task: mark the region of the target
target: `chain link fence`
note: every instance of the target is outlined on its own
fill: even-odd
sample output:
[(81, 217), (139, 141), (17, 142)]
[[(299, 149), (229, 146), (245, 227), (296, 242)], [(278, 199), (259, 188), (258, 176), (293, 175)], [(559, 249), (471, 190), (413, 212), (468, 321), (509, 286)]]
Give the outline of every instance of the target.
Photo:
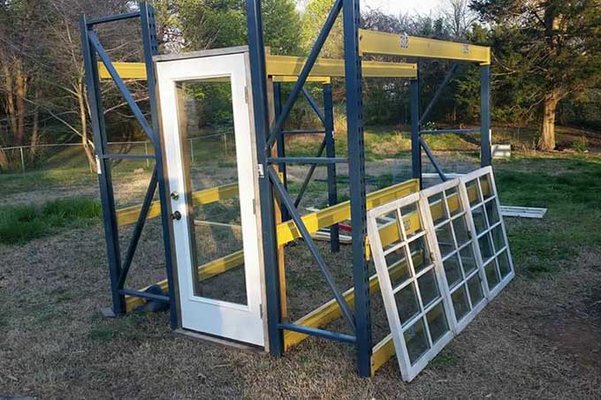
[[(59, 168), (79, 168), (84, 169), (88, 168), (88, 161), (84, 151), (82, 143), (63, 143), (61, 144), (45, 144), (21, 146), (0, 147), (0, 154), (4, 154), (9, 163), (8, 168), (0, 169), (0, 173), (26, 172), (32, 170)], [(193, 163), (205, 150), (200, 142), (204, 140), (212, 141), (211, 151), (215, 150), (214, 144), (218, 143), (226, 154), (233, 149), (233, 138), (224, 132), (219, 134), (205, 135), (188, 139), (187, 147), (190, 154), (190, 159)], [(134, 154), (152, 155), (154, 151), (152, 143), (148, 141), (116, 141), (107, 143), (109, 153)], [(145, 160), (146, 167), (150, 167), (152, 159)]]

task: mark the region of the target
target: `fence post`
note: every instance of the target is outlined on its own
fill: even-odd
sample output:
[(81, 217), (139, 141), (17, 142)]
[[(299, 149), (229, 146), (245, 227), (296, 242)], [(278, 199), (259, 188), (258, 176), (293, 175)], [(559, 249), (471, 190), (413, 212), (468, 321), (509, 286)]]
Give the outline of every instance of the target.
[[(148, 156), (148, 142), (146, 141), (145, 140), (144, 145), (145, 156)], [(149, 168), (149, 160), (150, 159), (146, 158), (146, 167)]]
[(23, 146), (20, 146), (19, 148), (20, 152), (22, 174), (23, 173), (25, 172), (25, 164), (24, 157)]

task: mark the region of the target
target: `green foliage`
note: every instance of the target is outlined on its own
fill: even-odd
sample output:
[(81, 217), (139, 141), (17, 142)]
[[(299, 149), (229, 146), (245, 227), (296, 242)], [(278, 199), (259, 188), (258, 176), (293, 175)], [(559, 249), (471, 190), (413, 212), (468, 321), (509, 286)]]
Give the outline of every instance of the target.
[[(246, 2), (242, 0), (174, 0), (176, 13), (163, 13), (163, 23), (180, 29), (183, 35), (186, 50), (198, 50), (210, 48), (217, 48), (243, 45), (247, 44), (247, 33), (245, 9)], [(300, 17), (295, 8), (294, 0), (264, 0), (262, 4), (265, 41), (266, 46), (270, 46), (273, 54), (292, 54), (298, 50), (298, 34), (300, 27)]]
[[(306, 5), (302, 17), (302, 29), (300, 32), (300, 39), (304, 52), (308, 52), (312, 48), (315, 41), (322, 28), (329, 13), (334, 3), (334, 0), (310, 0)], [(342, 17), (339, 16), (333, 27), (327, 40), (320, 54), (321, 57), (332, 58), (343, 58), (344, 54), (343, 43), (343, 32)]]
[(601, 83), (601, 9), (597, 0), (582, 0), (570, 2), (562, 0), (555, 0), (534, 2), (525, 0), (472, 0), (471, 7), (478, 12), (482, 20), (491, 26), (490, 36), (494, 57), (498, 62), (493, 64), (494, 73), (497, 77), (495, 84), (495, 108), (498, 118), (530, 120), (541, 115), (543, 100), (553, 92), (561, 99)]
[(93, 200), (85, 198), (66, 198), (48, 202), (42, 206), (28, 205), (24, 206), (4, 207), (0, 208), (0, 243), (9, 244), (21, 244), (50, 234), (57, 228), (75, 224), (83, 221), (97, 219), (101, 216), (101, 205)]
[(583, 135), (573, 143), (573, 146), (574, 150), (580, 153), (584, 153), (588, 151), (588, 142), (587, 138)]
[(12, 244), (23, 243), (41, 237), (46, 236), (49, 232), (49, 225), (39, 218), (39, 213), (34, 207), (28, 206), (19, 206), (15, 207), (7, 207), (0, 209), (0, 243)]
[[(197, 128), (212, 127), (223, 127), (230, 130), (233, 125), (233, 116), (231, 86), (229, 81), (225, 82), (202, 81), (198, 82), (190, 82), (185, 84), (186, 100), (193, 100), (194, 111), (189, 112), (189, 117), (193, 115), (194, 120), (198, 122)], [(189, 131), (188, 136), (193, 136)]]
[(65, 220), (90, 219), (99, 218), (102, 213), (102, 209), (100, 205), (97, 201), (87, 198), (67, 198), (65, 199), (59, 199), (46, 203), (43, 207), (42, 214), (47, 217), (54, 217)]

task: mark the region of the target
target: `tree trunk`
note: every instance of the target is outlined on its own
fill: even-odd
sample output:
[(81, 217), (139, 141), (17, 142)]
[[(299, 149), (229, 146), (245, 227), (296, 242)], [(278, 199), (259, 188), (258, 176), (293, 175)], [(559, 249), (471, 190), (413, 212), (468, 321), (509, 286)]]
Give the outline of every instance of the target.
[(8, 67), (8, 61), (2, 65), (2, 74), (4, 77), (4, 89), (6, 93), (5, 98), (6, 105), (5, 105), (8, 118), (10, 132), (8, 142), (7, 140), (7, 145), (11, 145), (15, 144), (15, 139), (16, 133), (18, 129), (17, 114), (15, 107), (14, 96), (14, 92), (13, 75)]
[(81, 128), (81, 132), (82, 146), (89, 165), (90, 172), (96, 172), (96, 161), (94, 153), (93, 145), (92, 145), (88, 135), (88, 110), (86, 102), (86, 97), (85, 86), (82, 78), (78, 84), (78, 88), (77, 93)]
[(4, 150), (0, 147), (0, 170), (4, 170), (8, 169), (9, 165), (9, 161), (7, 156)]
[(35, 161), (36, 156), (38, 152), (38, 148), (37, 147), (39, 143), (40, 138), (39, 131), (39, 106), (38, 106), (41, 96), (41, 92), (38, 88), (35, 95), (35, 106), (33, 118), (33, 124), (30, 142), (31, 147), (30, 148), (30, 161)]
[(550, 151), (554, 150), (556, 146), (555, 133), (555, 125), (556, 113), (558, 104), (561, 99), (561, 94), (559, 90), (554, 90), (545, 95), (544, 102), (543, 119), (541, 129), (541, 135), (538, 142), (538, 148), (543, 151)]
[[(2, 75), (4, 75), (4, 80), (3, 85), (6, 92), (5, 98), (9, 124), (12, 138), (9, 142), (10, 145), (16, 145), (20, 146), (24, 144), (26, 113), (27, 109), (25, 99), (27, 95), (27, 82), (28, 78), (23, 69), (22, 61), (18, 59), (13, 59), (5, 62), (2, 66)], [(10, 61), (12, 61), (12, 68), (8, 66)]]
[(15, 141), (17, 145), (25, 145), (25, 125), (27, 108), (25, 100), (27, 96), (27, 88), (28, 84), (26, 75), (24, 73), (22, 63), (19, 62), (15, 77), (15, 84), (16, 90), (15, 97), (15, 101), (17, 116), (17, 130), (15, 133)]

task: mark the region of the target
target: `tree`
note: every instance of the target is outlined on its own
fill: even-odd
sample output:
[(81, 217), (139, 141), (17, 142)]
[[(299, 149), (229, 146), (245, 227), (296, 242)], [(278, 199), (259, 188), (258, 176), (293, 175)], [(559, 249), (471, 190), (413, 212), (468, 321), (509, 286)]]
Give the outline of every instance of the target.
[[(163, 16), (163, 20), (168, 16), (169, 20), (166, 24), (177, 27), (182, 33), (185, 50), (196, 50), (245, 45), (247, 41), (247, 31), (245, 11), (246, 0), (173, 0), (175, 5), (172, 9), (172, 13)], [(266, 46), (270, 46), (273, 54), (293, 54), (299, 50), (298, 34), (300, 29), (300, 17), (297, 11), (293, 0), (263, 0), (262, 4), (265, 42)]]
[(442, 10), (442, 16), (453, 40), (465, 40), (470, 33), (474, 24), (477, 20), (477, 15), (469, 7), (469, 0), (447, 0), (447, 7)]
[(593, 86), (601, 81), (601, 2), (597, 0), (472, 0), (471, 7), (478, 12), (483, 21), (491, 24), (494, 55), (503, 69), (505, 79), (513, 80), (512, 85), (528, 87), (525, 96), (529, 97), (533, 106), (542, 105), (541, 133), (538, 146), (542, 150), (553, 150), (555, 146), (555, 119), (559, 102), (568, 96)]
[[(300, 32), (300, 39), (303, 50), (307, 53), (312, 48), (315, 41), (323, 26), (328, 15), (334, 4), (334, 0), (308, 0), (304, 8), (302, 16), (302, 29)], [(341, 14), (333, 26), (329, 36), (324, 45), (321, 51), (320, 56), (328, 58), (343, 58), (344, 54), (343, 47), (343, 28)]]
[[(87, 101), (79, 27), (79, 17), (84, 13), (90, 16), (107, 15), (131, 10), (131, 2), (127, 0), (109, 0), (99, 3), (93, 0), (0, 0), (0, 96), (3, 100), (2, 105), (8, 121), (8, 133), (0, 140), (0, 144), (19, 145), (32, 144), (30, 158), (36, 157), (36, 146), (41, 139), (40, 115), (52, 122), (53, 143), (65, 130), (69, 133), (61, 139), (70, 143), (74, 137), (79, 137), (91, 170), (96, 166), (89, 124), (89, 107)], [(136, 28), (129, 25), (123, 25), (116, 28), (100, 28), (99, 33), (118, 50), (117, 55), (132, 54), (131, 50), (137, 43), (132, 44), (130, 39)], [(120, 103), (115, 103), (114, 90), (105, 90), (110, 98), (106, 105), (114, 111)], [(5, 154), (0, 154), (0, 168), (6, 168), (11, 161)], [(121, 41), (114, 45), (118, 36)]]
[[(28, 105), (27, 98), (40, 95), (35, 86), (35, 82), (39, 75), (40, 68), (44, 65), (43, 54), (38, 36), (37, 28), (49, 9), (45, 5), (33, 0), (0, 0), (0, 92), (3, 100), (2, 104), (8, 123), (8, 134), (3, 139), (0, 144), (19, 146), (26, 145), (30, 137), (37, 138), (37, 132), (38, 110)], [(0, 156), (0, 168), (7, 168), (9, 161), (7, 155), (3, 153)], [(33, 133), (29, 130), (33, 124)]]
[[(130, 10), (130, 2), (126, 0), (113, 0), (105, 1), (100, 5), (95, 0), (45, 0), (49, 6), (45, 29), (47, 33), (45, 43), (49, 61), (45, 73), (53, 77), (51, 85), (56, 98), (47, 97), (44, 101), (35, 103), (51, 115), (53, 119), (68, 129), (72, 136), (79, 137), (90, 169), (94, 171), (96, 167), (93, 142), (89, 120), (89, 110), (79, 27), (79, 19), (82, 14), (89, 16), (110, 15)], [(98, 30), (109, 53), (121, 59), (140, 53), (133, 49), (137, 44), (132, 44), (130, 38), (136, 34), (135, 29), (131, 25), (113, 26)], [(114, 110), (124, 103), (113, 97), (107, 103), (109, 109)], [(105, 91), (105, 101), (115, 91)], [(118, 48), (117, 55), (110, 47)]]

